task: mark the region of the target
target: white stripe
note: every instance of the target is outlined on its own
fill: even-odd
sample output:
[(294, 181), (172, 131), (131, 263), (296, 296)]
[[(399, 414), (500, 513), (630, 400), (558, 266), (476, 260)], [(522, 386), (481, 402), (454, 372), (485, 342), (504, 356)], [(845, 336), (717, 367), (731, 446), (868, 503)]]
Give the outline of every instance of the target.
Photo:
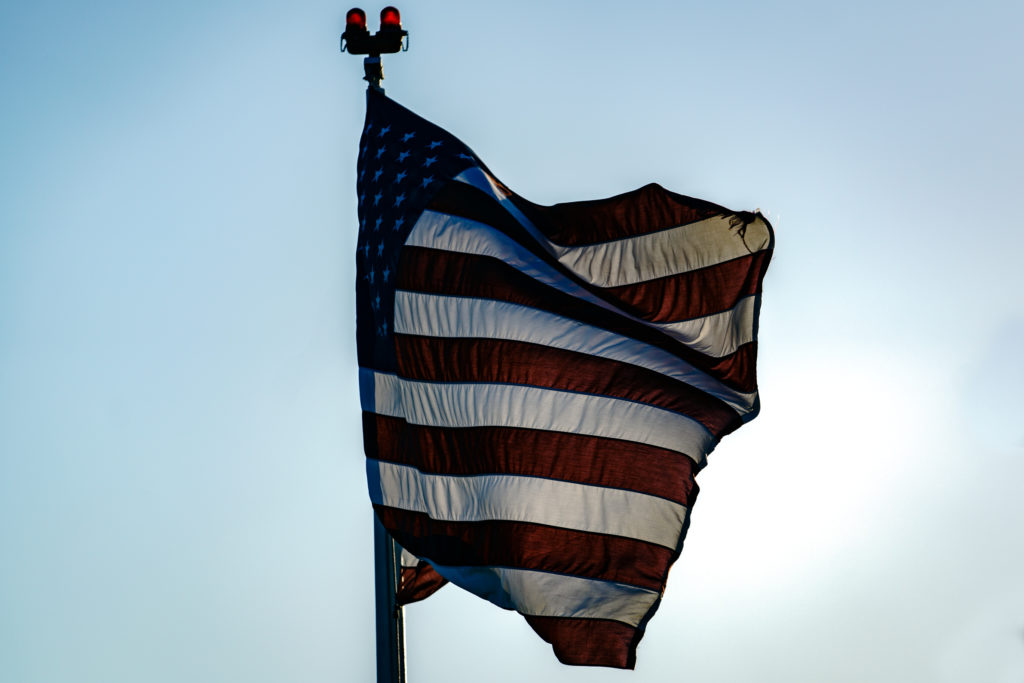
[(742, 416), (750, 412), (755, 404), (757, 394), (735, 391), (669, 353), (645, 343), (537, 309), (505, 302), (396, 291), (394, 328), (397, 333), (437, 337), (456, 337), (501, 339), (538, 344), (578, 352), (640, 366), (686, 383), (727, 403)]
[(413, 568), (417, 567), (420, 560), (420, 558), (413, 554), (403, 547), (399, 545), (401, 551), (400, 556), (400, 564), (401, 568)]
[(364, 410), (404, 419), (418, 425), (458, 428), (488, 426), (522, 428), (580, 434), (633, 441), (684, 453), (700, 464), (715, 445), (715, 438), (701, 423), (684, 415), (634, 401), (530, 386), (484, 383), (443, 383), (414, 381), (360, 367), (360, 384), (373, 382), (373, 406), (364, 406)]
[(433, 564), (438, 573), (455, 584), (506, 609), (513, 609), (525, 615), (573, 618), (612, 619), (634, 626), (638, 626), (659, 596), (656, 592), (619, 583), (528, 570), (485, 567), (450, 567)]
[(756, 309), (756, 295), (741, 300), (731, 309), (707, 316), (674, 323), (654, 323), (628, 314), (580, 286), (556, 270), (500, 231), (486, 224), (433, 211), (424, 211), (406, 241), (407, 245), (489, 257), (498, 259), (541, 283), (616, 313), (620, 316), (662, 331), (696, 351), (718, 358), (731, 354), (740, 346), (754, 339), (754, 313)]
[(643, 235), (588, 246), (562, 247), (558, 250), (559, 261), (582, 278), (598, 286), (611, 287), (632, 284), (687, 272), (729, 261), (767, 248), (770, 242), (767, 225), (759, 215), (747, 226), (743, 237), (730, 223), (734, 215), (712, 217), (695, 223)]
[(637, 492), (534, 477), (505, 475), (457, 476), (426, 474), (413, 467), (367, 459), (367, 469), (371, 501), (377, 504), (426, 514), (436, 520), (462, 522), (496, 520), (533, 523), (568, 529), (633, 538), (673, 549), (677, 546), (688, 511), (686, 507), (666, 499)]
[(536, 239), (566, 267), (588, 282), (601, 287), (611, 287), (632, 284), (691, 271), (727, 261), (766, 249), (770, 243), (770, 234), (767, 224), (759, 214), (755, 214), (755, 220), (746, 226), (742, 234), (730, 224), (736, 214), (719, 215), (697, 222), (648, 234), (614, 240), (594, 245), (570, 247), (555, 244), (546, 239), (512, 203), (496, 181), (479, 167), (473, 167), (454, 179), (473, 186), (490, 195), (532, 233)]
[(719, 313), (669, 325), (655, 325), (666, 329), (672, 337), (680, 341), (693, 350), (712, 357), (721, 358), (733, 353), (742, 345), (753, 341), (755, 316), (757, 308), (757, 297), (753, 295), (742, 299), (731, 309)]

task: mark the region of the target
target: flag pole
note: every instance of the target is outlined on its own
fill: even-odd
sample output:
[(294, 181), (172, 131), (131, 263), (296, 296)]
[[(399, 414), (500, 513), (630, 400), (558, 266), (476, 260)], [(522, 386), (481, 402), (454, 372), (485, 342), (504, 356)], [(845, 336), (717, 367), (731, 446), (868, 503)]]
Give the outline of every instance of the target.
[(375, 563), (377, 683), (406, 683), (404, 620), (403, 608), (397, 604), (396, 595), (399, 584), (400, 572), (400, 547), (374, 514), (374, 549)]
[[(403, 608), (397, 602), (396, 598), (399, 585), (401, 568), (400, 561), (401, 548), (374, 514), (374, 555), (375, 567), (377, 683), (406, 683), (404, 616)], [(379, 85), (383, 76), (380, 55), (371, 55), (364, 59), (364, 80), (368, 81), (368, 90), (375, 90), (383, 94), (385, 90)]]
[[(374, 514), (374, 556), (377, 675), (377, 683), (406, 683), (404, 619), (403, 609), (396, 601), (401, 569), (400, 558), (401, 548)], [(368, 91), (373, 90), (383, 94), (384, 90), (379, 83), (383, 78), (381, 54), (391, 54), (408, 50), (408, 32), (402, 29), (400, 13), (395, 7), (387, 6), (380, 12), (380, 30), (371, 35), (367, 27), (365, 12), (359, 8), (352, 8), (346, 14), (346, 28), (340, 39), (340, 50), (355, 55), (364, 55), (364, 78), (368, 83)]]
[[(404, 616), (404, 610), (396, 601), (400, 578), (400, 547), (374, 514), (374, 538), (376, 629), (377, 683), (406, 683)], [(364, 78), (368, 83), (367, 89), (385, 94), (380, 82), (383, 78), (380, 55), (371, 55), (364, 58)]]

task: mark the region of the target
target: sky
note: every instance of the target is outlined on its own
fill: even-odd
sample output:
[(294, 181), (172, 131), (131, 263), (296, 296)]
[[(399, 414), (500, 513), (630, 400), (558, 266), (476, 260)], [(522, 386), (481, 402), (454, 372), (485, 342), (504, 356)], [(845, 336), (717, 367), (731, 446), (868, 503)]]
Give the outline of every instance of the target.
[[(464, 140), (503, 182), (533, 202), (552, 203), (610, 196), (651, 183), (740, 210), (762, 209), (776, 228), (776, 252), (765, 282), (759, 345), (760, 417), (723, 441), (698, 479), (701, 490), (684, 550), (630, 672), (564, 667), (521, 618), (450, 586), (406, 611), (409, 682), (510, 681), (1020, 683), (1024, 678), (1024, 397), (1024, 295), (1021, 284), (1024, 89), (1020, 53), (1024, 5), (1007, 2), (536, 2), (421, 1), (400, 7), (411, 50), (383, 59), (388, 95)], [(0, 679), (14, 683), (373, 681), (372, 527), (361, 445), (354, 331), (357, 145), (365, 107), (361, 60), (337, 51), (347, 6), (265, 0), (155, 3), (41, 1), (0, 6)]]

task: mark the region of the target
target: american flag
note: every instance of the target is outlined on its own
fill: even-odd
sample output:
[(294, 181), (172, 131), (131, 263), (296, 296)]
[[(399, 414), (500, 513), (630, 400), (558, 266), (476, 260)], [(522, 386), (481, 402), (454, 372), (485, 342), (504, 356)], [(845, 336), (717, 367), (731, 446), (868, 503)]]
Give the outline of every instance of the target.
[(528, 202), (505, 187), (463, 142), (371, 89), (358, 163), (357, 334), (369, 495), (379, 520), (408, 552), (428, 563), (406, 573), (405, 600), (420, 599), (447, 580), (500, 606), (519, 612), (565, 663), (633, 668), (637, 644), (660, 601), (670, 567), (681, 550), (697, 488), (694, 478), (721, 437), (755, 416), (759, 406), (755, 374), (757, 325), (763, 280), (774, 243), (772, 228), (759, 213), (736, 212), (651, 185), (608, 199), (543, 206)]

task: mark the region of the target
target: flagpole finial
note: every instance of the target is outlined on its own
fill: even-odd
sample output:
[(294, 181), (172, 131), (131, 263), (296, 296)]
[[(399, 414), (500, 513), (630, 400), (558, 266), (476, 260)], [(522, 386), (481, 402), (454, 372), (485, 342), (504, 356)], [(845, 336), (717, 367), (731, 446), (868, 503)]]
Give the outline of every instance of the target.
[(367, 28), (365, 12), (359, 8), (351, 8), (346, 15), (346, 30), (341, 36), (340, 50), (355, 55), (368, 55), (364, 60), (364, 80), (368, 81), (368, 87), (383, 93), (380, 81), (384, 79), (380, 55), (407, 51), (409, 46), (408, 31), (402, 29), (400, 13), (396, 7), (388, 6), (380, 12), (380, 30), (371, 35)]

